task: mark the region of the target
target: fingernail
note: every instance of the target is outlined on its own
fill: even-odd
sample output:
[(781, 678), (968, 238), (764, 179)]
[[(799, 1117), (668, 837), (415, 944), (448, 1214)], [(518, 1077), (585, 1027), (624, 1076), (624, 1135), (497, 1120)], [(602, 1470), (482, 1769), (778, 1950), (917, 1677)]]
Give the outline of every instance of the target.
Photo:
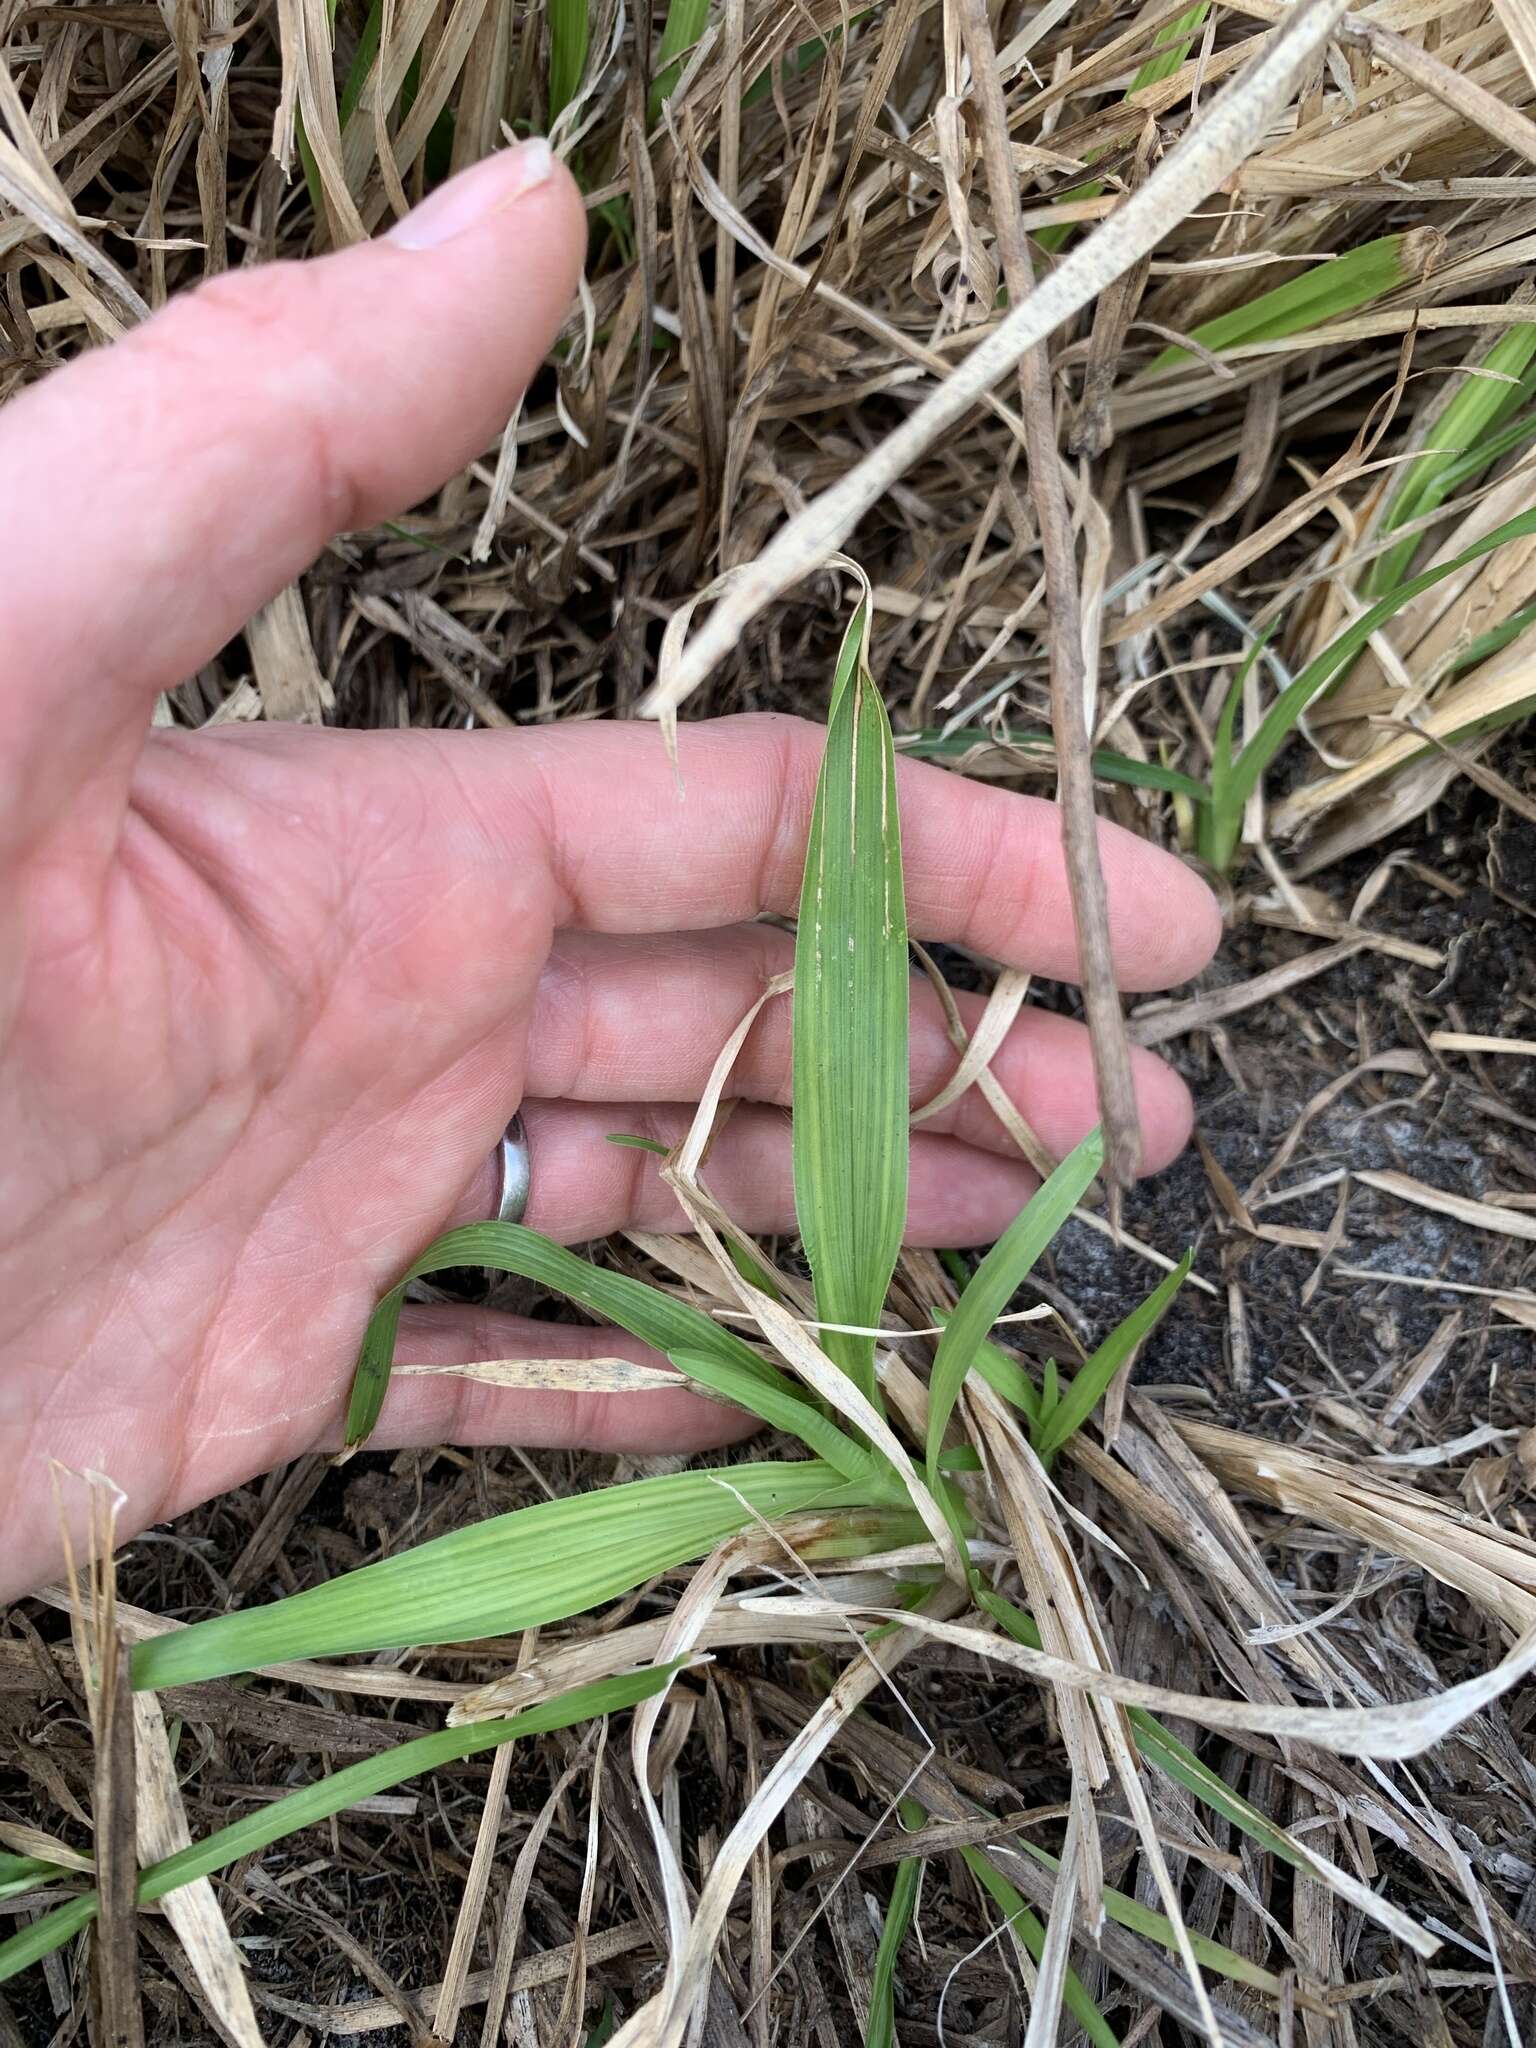
[(534, 138), (480, 162), (439, 189), (390, 230), (386, 239), (397, 247), (415, 250), (434, 249), (496, 216), (551, 177), (554, 158), (547, 139)]

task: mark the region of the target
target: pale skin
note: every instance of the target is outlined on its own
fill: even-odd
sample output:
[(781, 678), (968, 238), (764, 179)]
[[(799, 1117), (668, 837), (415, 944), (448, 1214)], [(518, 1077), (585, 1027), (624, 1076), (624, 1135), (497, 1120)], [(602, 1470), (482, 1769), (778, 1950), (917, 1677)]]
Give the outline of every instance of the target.
[[(155, 697), (209, 659), (336, 534), (398, 515), (492, 443), (566, 312), (586, 243), (583, 207), (568, 177), (508, 151), (438, 192), (397, 237), (306, 264), (243, 271), (187, 295), (136, 333), (38, 384), (0, 415), (0, 1080), (0, 1597), (40, 1584), (62, 1559), (50, 1464), (105, 1471), (123, 1492), (123, 1537), (338, 1437), (355, 1349), (373, 1303), (435, 1233), (490, 1212), (493, 1144), (521, 1102), (534, 1160), (528, 1223), (562, 1241), (682, 1223), (647, 1154), (605, 1144), (607, 1132), (679, 1136), (724, 1038), (790, 954), (785, 935), (753, 919), (794, 909), (821, 736), (808, 722), (750, 716), (682, 727), (680, 797), (655, 727), (615, 724), (468, 733), (363, 733), (265, 725), (197, 734), (148, 729)], [(899, 781), (912, 929), (1050, 977), (1076, 966), (1056, 814), (1050, 805), (907, 763)], [(692, 1396), (520, 1393), (439, 1377), (395, 1382), (375, 1441), (694, 1451), (752, 1426)], [(1035, 1181), (975, 1092), (914, 1136), (909, 1237), (928, 1246), (988, 1242), (1026, 1201)], [(1174, 858), (1107, 826), (1102, 836), (1119, 978), (1128, 990), (1173, 986), (1206, 964), (1220, 928), (1213, 898)], [(767, 1008), (731, 1082), (741, 1101), (711, 1156), (711, 1189), (751, 1232), (791, 1229), (788, 1005)], [(994, 1068), (1048, 1147), (1065, 1151), (1095, 1119), (1089, 1046), (1075, 1023), (1026, 1011)], [(408, 1310), (398, 1355), (416, 1362), (650, 1354), (625, 1334), (459, 1309)], [(1165, 1165), (1186, 1143), (1192, 1113), (1183, 1083), (1153, 1057), (1137, 1057), (1145, 1166)], [(954, 1064), (935, 1004), (914, 992), (913, 1100), (932, 1094)]]

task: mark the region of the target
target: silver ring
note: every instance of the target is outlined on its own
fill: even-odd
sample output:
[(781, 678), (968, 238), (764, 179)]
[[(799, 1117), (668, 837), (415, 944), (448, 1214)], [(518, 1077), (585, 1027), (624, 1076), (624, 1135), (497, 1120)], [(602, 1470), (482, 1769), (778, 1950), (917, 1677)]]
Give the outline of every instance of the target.
[(520, 1223), (528, 1205), (531, 1177), (530, 1157), (526, 1129), (519, 1113), (511, 1118), (493, 1156), (498, 1165), (499, 1191), (493, 1220), (513, 1224)]

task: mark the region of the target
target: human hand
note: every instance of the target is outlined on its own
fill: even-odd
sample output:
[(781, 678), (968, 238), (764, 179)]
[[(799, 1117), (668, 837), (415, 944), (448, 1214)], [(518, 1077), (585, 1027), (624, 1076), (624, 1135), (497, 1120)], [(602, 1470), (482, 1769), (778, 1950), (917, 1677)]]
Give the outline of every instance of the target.
[[(60, 1558), (48, 1461), (105, 1470), (125, 1492), (124, 1535), (338, 1437), (351, 1365), (371, 1305), (433, 1234), (493, 1208), (492, 1146), (522, 1101), (534, 1167), (528, 1223), (563, 1241), (681, 1222), (647, 1155), (603, 1143), (610, 1130), (679, 1136), (720, 1045), (791, 947), (753, 918), (794, 909), (821, 735), (791, 718), (740, 718), (682, 728), (683, 800), (654, 728), (620, 724), (452, 734), (254, 727), (146, 732), (155, 694), (197, 669), (341, 530), (366, 528), (417, 500), (492, 442), (564, 315), (585, 246), (584, 209), (567, 175), (525, 148), (490, 159), (436, 194), (391, 237), (308, 264), (239, 271), (180, 299), (136, 334), (40, 383), (0, 418), (6, 598), (0, 630), (0, 1389), (0, 1595), (37, 1584)], [(1071, 917), (1053, 808), (909, 763), (901, 787), (911, 927), (1053, 977), (1074, 972)], [(377, 1439), (693, 1450), (732, 1433), (727, 1411), (690, 1396), (525, 1395), (441, 1377), (395, 1381)], [(915, 1242), (969, 1244), (995, 1237), (1035, 1184), (974, 1092), (913, 1137), (910, 1230)], [(1176, 860), (1105, 827), (1104, 858), (1123, 985), (1162, 988), (1198, 970), (1218, 936), (1213, 899)], [(788, 1005), (770, 1005), (731, 1084), (746, 1099), (711, 1154), (711, 1187), (749, 1230), (791, 1229)], [(1095, 1118), (1089, 1049), (1079, 1026), (1038, 1011), (1021, 1017), (994, 1069), (1048, 1146), (1065, 1151)], [(461, 1309), (408, 1310), (399, 1355), (421, 1363), (523, 1355), (649, 1355), (629, 1337)], [(1154, 1169), (1183, 1147), (1191, 1117), (1182, 1083), (1150, 1055), (1136, 1058), (1146, 1161)], [(914, 1098), (934, 1092), (954, 1063), (934, 1003), (914, 998)]]

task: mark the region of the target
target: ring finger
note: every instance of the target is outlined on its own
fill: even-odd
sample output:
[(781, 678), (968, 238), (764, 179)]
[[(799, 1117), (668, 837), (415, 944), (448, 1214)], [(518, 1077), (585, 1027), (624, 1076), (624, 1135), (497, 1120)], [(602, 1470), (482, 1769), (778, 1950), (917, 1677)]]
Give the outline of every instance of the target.
[[(759, 924), (656, 938), (563, 934), (542, 973), (527, 1036), (527, 1092), (546, 1099), (594, 1102), (698, 1100), (722, 1045), (772, 978), (793, 965), (793, 940), (775, 927)], [(1020, 1113), (1058, 1157), (1078, 1141), (1097, 1118), (1092, 1056), (1087, 1031), (1074, 1020), (1028, 1007), (1018, 1017), (992, 1062), (992, 1071)], [(1183, 1081), (1154, 1054), (1133, 1050), (1146, 1171), (1155, 1171), (1176, 1156), (1188, 1140), (1193, 1110)], [(791, 1005), (782, 999), (766, 1005), (736, 1061), (726, 1087), (729, 1095), (788, 1106), (791, 1095)], [(925, 980), (913, 984), (910, 1035), (913, 1102), (930, 1100), (953, 1071), (957, 1060), (936, 995)], [(1016, 1158), (1014, 1142), (974, 1088), (926, 1127)], [(955, 997), (965, 1026), (972, 1031), (984, 1010), (983, 998), (963, 992)]]

